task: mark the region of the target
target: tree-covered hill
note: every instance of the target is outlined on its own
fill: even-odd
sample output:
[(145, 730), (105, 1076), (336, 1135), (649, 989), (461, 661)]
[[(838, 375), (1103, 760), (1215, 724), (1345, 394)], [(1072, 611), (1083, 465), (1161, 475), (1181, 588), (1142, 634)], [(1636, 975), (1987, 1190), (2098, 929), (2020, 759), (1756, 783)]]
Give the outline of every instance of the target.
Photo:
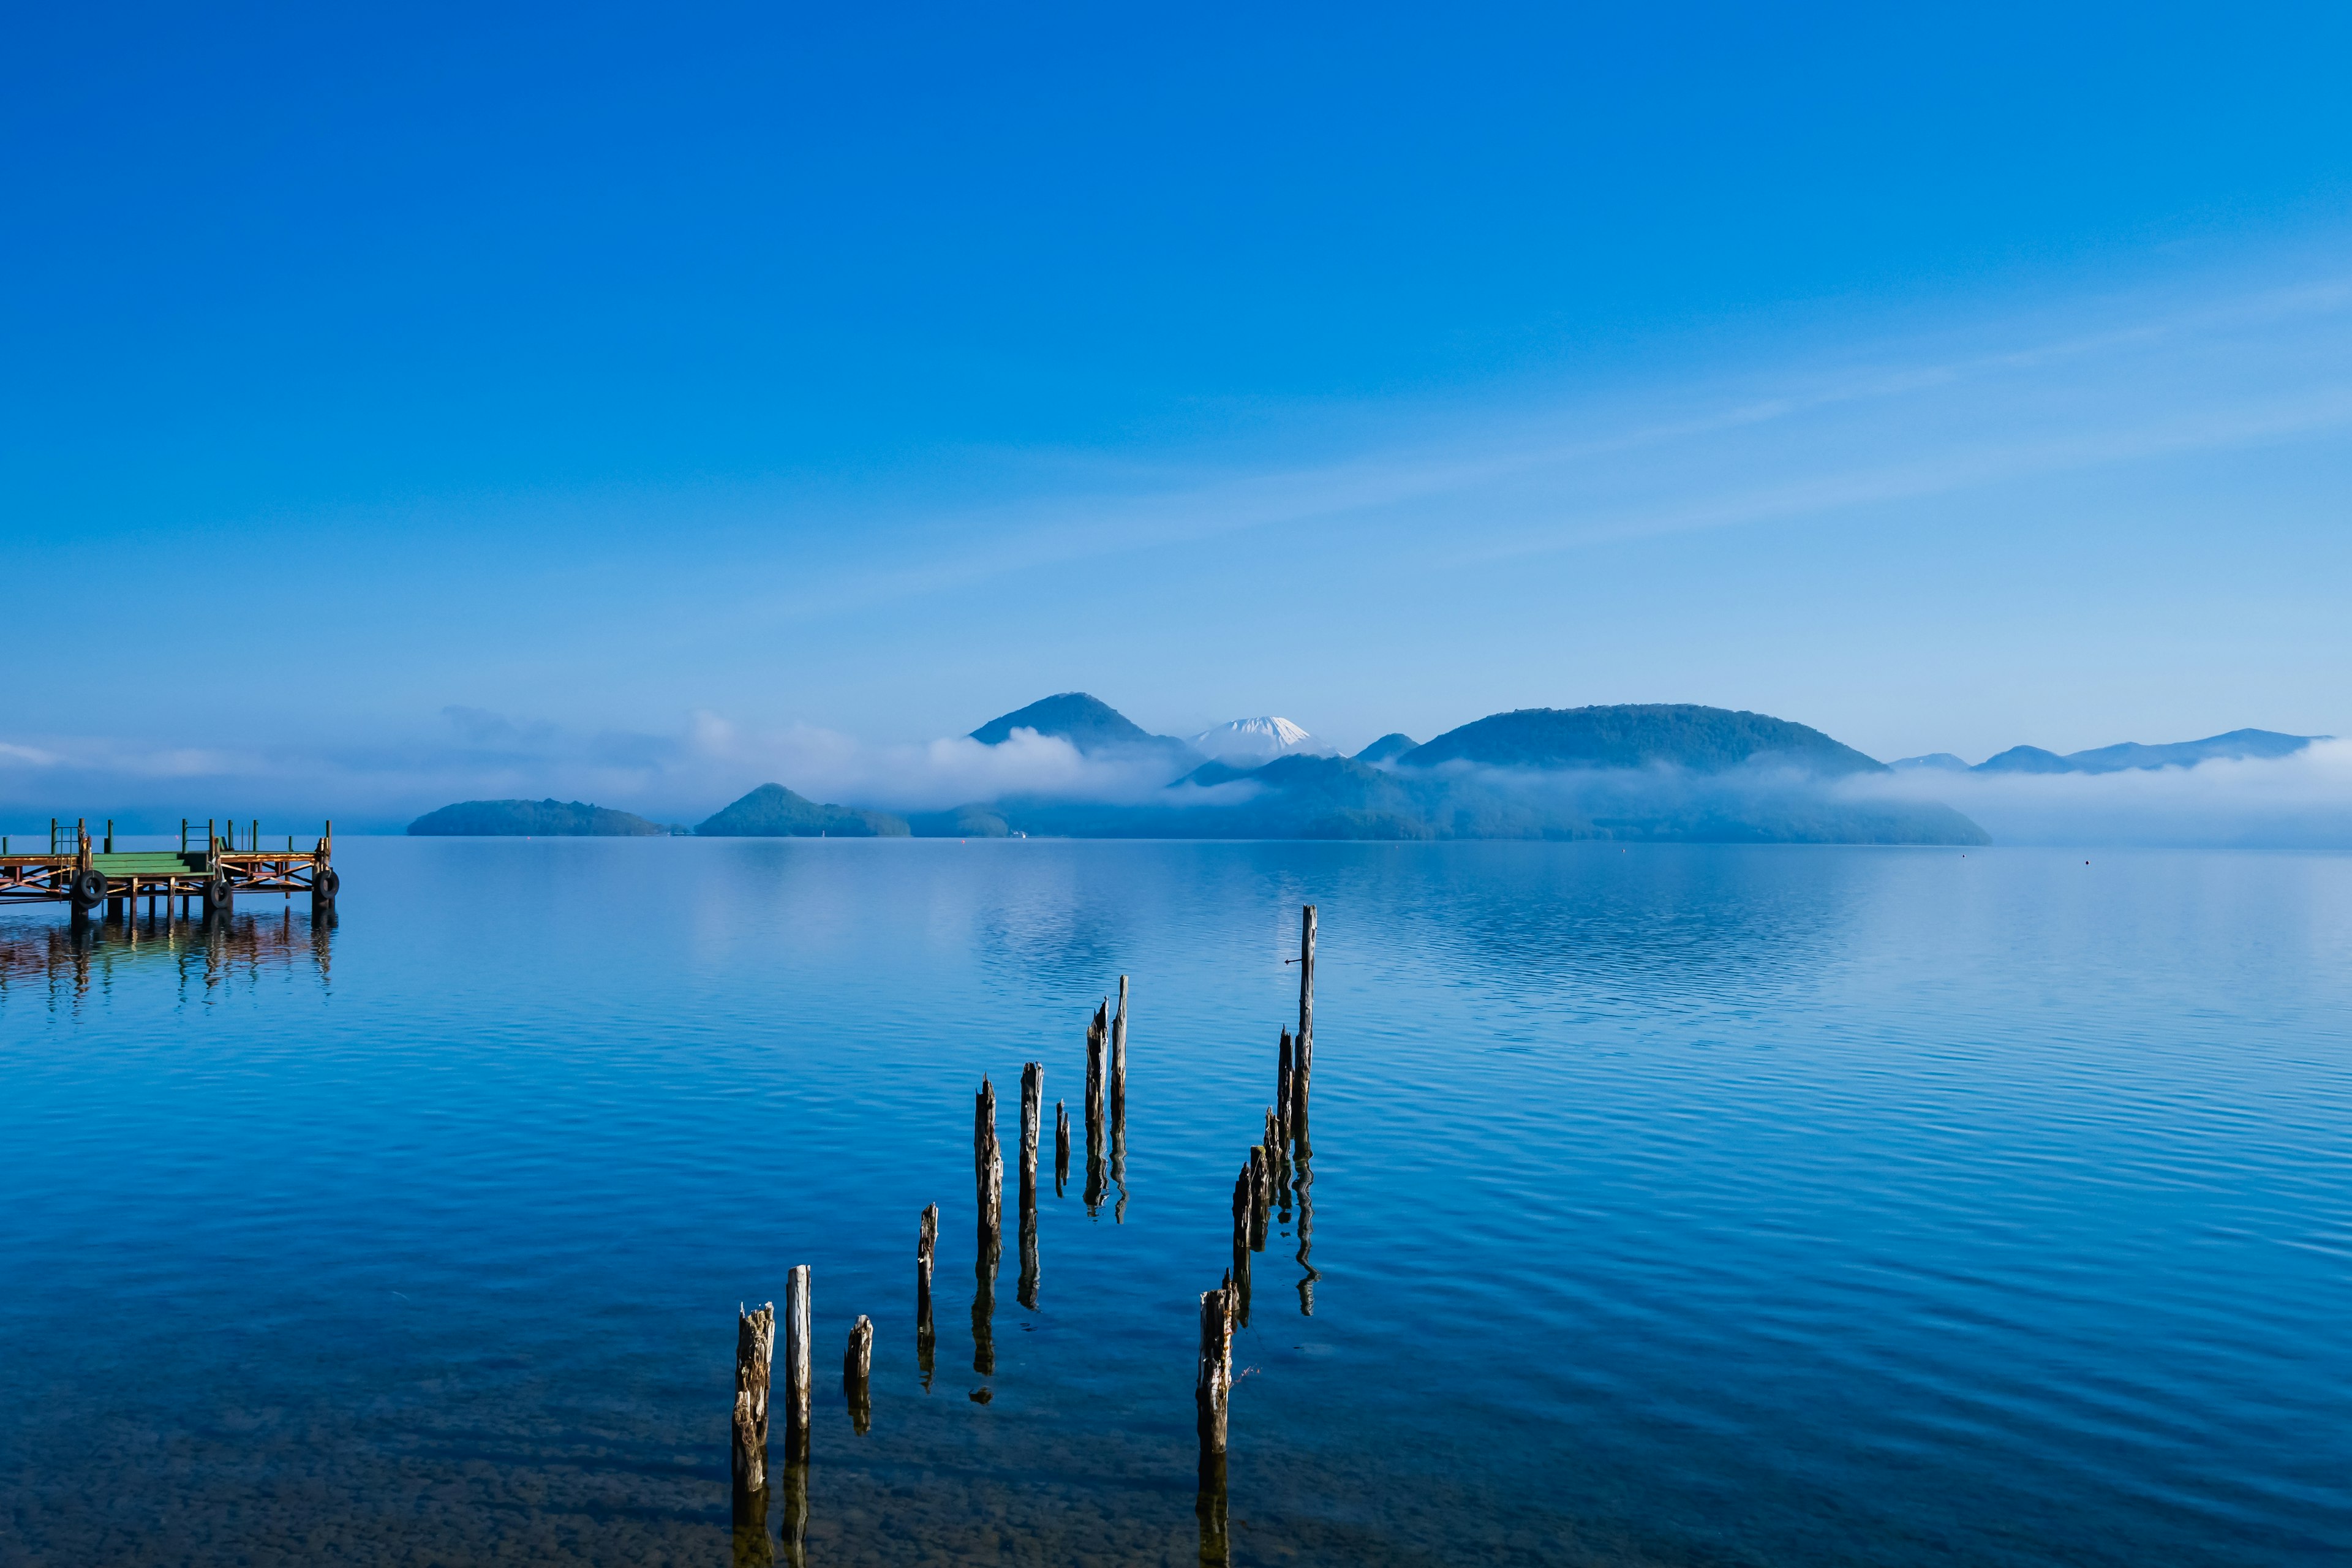
[(551, 798), (543, 800), (485, 800), (453, 804), (419, 816), (405, 830), (409, 836), (593, 836), (636, 837), (667, 835), (670, 829), (633, 814), (577, 802), (562, 803)]
[(815, 803), (777, 784), (770, 783), (759, 786), (696, 826), (696, 835), (707, 837), (906, 837), (910, 830), (905, 819), (887, 813)]
[(1395, 759), (1402, 768), (1429, 768), (1452, 761), (1520, 769), (1678, 767), (1700, 773), (1715, 773), (1750, 765), (1778, 765), (1827, 777), (1883, 770), (1883, 764), (1810, 727), (1759, 713), (1688, 704), (1629, 704), (1566, 709), (1528, 709), (1496, 714), (1450, 731)]

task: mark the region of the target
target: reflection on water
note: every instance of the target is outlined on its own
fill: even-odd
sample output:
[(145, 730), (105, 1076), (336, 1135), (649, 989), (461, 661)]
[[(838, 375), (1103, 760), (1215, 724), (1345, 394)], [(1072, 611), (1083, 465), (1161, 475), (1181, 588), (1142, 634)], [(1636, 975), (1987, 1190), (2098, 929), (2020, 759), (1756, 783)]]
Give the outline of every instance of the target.
[(331, 980), (332, 934), (338, 922), (331, 908), (322, 916), (297, 915), (290, 905), (284, 911), (203, 915), (165, 912), (100, 919), (0, 917), (0, 988), (45, 995), (53, 1003), (80, 1004), (92, 994), (135, 976), (142, 986), (161, 978), (181, 1000), (211, 1001), (241, 986), (248, 989), (268, 973), (309, 973), (325, 989)]

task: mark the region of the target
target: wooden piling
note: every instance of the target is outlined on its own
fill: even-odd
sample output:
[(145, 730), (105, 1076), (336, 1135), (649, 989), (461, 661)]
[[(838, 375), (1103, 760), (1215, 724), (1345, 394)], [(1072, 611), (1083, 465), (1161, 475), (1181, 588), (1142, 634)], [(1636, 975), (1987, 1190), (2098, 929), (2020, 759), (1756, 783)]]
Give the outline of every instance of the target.
[(1126, 1060), (1128, 1028), (1129, 976), (1123, 974), (1118, 977), (1118, 1009), (1110, 1026), (1109, 1064), (1109, 1112), (1114, 1130), (1123, 1126), (1126, 1102)]
[(1289, 1029), (1284, 1028), (1281, 1032), (1278, 1048), (1276, 1108), (1281, 1141), (1287, 1144), (1293, 1121), (1293, 1097), (1295, 1067), (1294, 1038)]
[(1294, 1048), (1293, 1102), (1294, 1120), (1293, 1137), (1304, 1145), (1309, 1114), (1313, 1058), (1313, 996), (1317, 936), (1317, 905), (1303, 906), (1301, 932), (1299, 1016)]
[(768, 1482), (769, 1411), (774, 1342), (774, 1307), (771, 1301), (754, 1311), (739, 1310), (739, 1336), (737, 1352), (732, 1472), (739, 1524), (754, 1499), (758, 1500), (761, 1527), (764, 1530), (765, 1491)]
[(996, 1127), (995, 1097), (992, 1083), (985, 1078), (975, 1098), (974, 1150), (979, 1240), (983, 1258), (992, 1261), (1001, 1252), (1001, 1213), (1003, 1164)]
[(1055, 1174), (1057, 1197), (1061, 1195), (1068, 1177), (1071, 1153), (1071, 1136), (1070, 1124), (1064, 1101), (1057, 1100), (1055, 1107)]
[(1087, 1037), (1087, 1070), (1086, 1090), (1087, 1168), (1083, 1199), (1090, 1214), (1097, 1213), (1108, 1192), (1107, 1167), (1106, 1106), (1109, 1021), (1107, 997), (1090, 1022)]
[(861, 1314), (850, 1332), (844, 1362), (844, 1389), (856, 1433), (861, 1436), (868, 1433), (871, 1418), (870, 1388), (871, 1357), (874, 1331), (869, 1316)]
[(1021, 1268), (1015, 1295), (1023, 1308), (1036, 1310), (1040, 1281), (1037, 1211), (1037, 1164), (1041, 1130), (1043, 1064), (1032, 1062), (1024, 1066), (1023, 1077), (1018, 1231)]
[(1251, 1285), (1250, 1218), (1254, 1203), (1250, 1167), (1245, 1163), (1237, 1176), (1232, 1201), (1233, 1226), (1232, 1266), (1226, 1277), (1227, 1283), (1237, 1290), (1234, 1308), (1241, 1322), (1246, 1326), (1249, 1321)]
[(917, 1343), (919, 1370), (924, 1389), (929, 1391), (934, 1366), (936, 1334), (933, 1318), (932, 1282), (940, 1210), (935, 1203), (923, 1211), (919, 1232), (917, 1294)]
[(788, 1273), (785, 1310), (786, 1449), (788, 1461), (804, 1461), (809, 1452), (812, 1369), (811, 1270), (808, 1265), (794, 1266)]
[(1041, 1131), (1043, 1064), (1032, 1061), (1024, 1065), (1022, 1079), (1020, 1166), (1021, 1203), (1024, 1209), (1034, 1212), (1036, 1195), (1036, 1175)]
[(1250, 1190), (1249, 1237), (1251, 1251), (1263, 1251), (1265, 1242), (1272, 1181), (1266, 1151), (1263, 1145), (1254, 1145), (1250, 1151), (1249, 1177)]
[(1229, 1396), (1233, 1380), (1232, 1337), (1235, 1321), (1234, 1280), (1229, 1275), (1220, 1289), (1200, 1294), (1199, 1346), (1196, 1365), (1196, 1411), (1199, 1443), (1202, 1455), (1223, 1455), (1227, 1448)]

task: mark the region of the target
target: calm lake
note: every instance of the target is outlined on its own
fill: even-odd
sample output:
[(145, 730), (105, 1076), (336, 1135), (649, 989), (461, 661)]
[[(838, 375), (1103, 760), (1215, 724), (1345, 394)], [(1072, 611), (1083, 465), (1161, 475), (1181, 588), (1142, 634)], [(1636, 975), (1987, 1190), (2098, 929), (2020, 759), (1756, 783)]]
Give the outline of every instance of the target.
[[(1277, 1031), (1295, 1019), (1298, 908), (1319, 906), (1310, 1247), (1277, 1218), (1237, 1342), (1229, 1478), (1236, 1563), (2237, 1564), (2315, 1563), (2352, 1554), (2352, 858), (2279, 855), (1580, 845), (344, 839), (340, 924), (314, 931), (305, 905), (247, 899), (226, 926), (96, 927), (85, 946), (52, 908), (0, 910), (0, 1557), (8, 1563), (729, 1563), (728, 1457), (737, 1304), (782, 1299), (788, 1268), (813, 1267), (817, 1397), (806, 1538), (814, 1563), (1193, 1563), (1195, 1301), (1228, 1264), (1232, 1186), (1274, 1094)], [(1037, 1309), (1016, 1302), (1011, 1244), (988, 1321), (994, 1371), (975, 1372), (972, 1091), (990, 1075), (1011, 1163), (1024, 1061), (1044, 1062), (1045, 1100), (1082, 1105), (1087, 1020), (1124, 973), (1132, 980), (1125, 1183), (1097, 1212), (1045, 1182)], [(917, 1220), (942, 1205), (936, 1363), (926, 1386), (913, 1329)], [(857, 1314), (877, 1325), (871, 1432), (853, 1431), (838, 1366)]]

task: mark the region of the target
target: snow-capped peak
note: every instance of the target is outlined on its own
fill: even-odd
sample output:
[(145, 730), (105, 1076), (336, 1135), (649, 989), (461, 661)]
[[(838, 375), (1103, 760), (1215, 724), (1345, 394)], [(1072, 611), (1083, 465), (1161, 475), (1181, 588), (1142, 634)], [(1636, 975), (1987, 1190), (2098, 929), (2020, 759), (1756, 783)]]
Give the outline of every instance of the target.
[(1297, 753), (1332, 755), (1335, 750), (1288, 719), (1266, 716), (1232, 721), (1189, 737), (1190, 743), (1197, 750), (1213, 758), (1236, 763), (1263, 763), (1280, 756)]

